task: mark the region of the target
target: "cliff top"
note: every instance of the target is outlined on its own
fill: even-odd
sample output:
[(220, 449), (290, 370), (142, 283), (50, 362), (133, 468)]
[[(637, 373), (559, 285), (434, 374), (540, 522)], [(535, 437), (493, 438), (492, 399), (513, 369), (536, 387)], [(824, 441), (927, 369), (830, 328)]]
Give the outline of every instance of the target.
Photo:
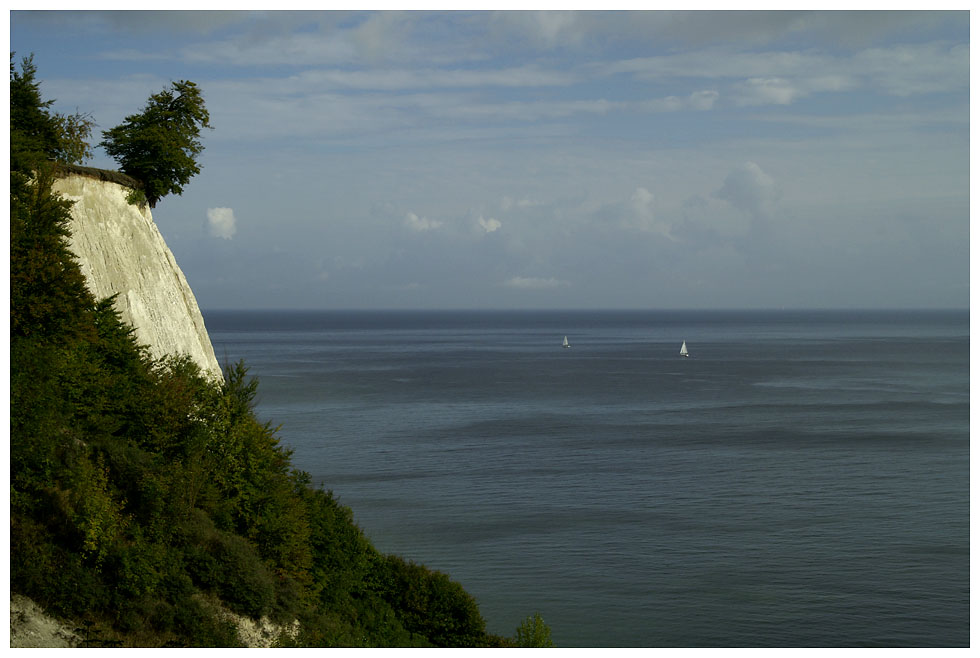
[(116, 183), (131, 188), (138, 189), (143, 187), (142, 183), (136, 179), (121, 172), (58, 162), (55, 165), (55, 171), (60, 175), (73, 174), (89, 177), (104, 181)]

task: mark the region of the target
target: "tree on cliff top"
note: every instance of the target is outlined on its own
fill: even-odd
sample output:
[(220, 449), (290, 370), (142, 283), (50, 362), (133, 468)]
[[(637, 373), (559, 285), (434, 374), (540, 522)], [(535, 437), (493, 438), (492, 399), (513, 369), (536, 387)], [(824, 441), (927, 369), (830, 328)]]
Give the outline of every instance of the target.
[(10, 76), (10, 280), (10, 337), (31, 336), (43, 341), (58, 336), (82, 334), (87, 306), (95, 301), (89, 298), (84, 278), (69, 248), (70, 203), (51, 194), (53, 161), (78, 163), (88, 155), (87, 138), (93, 123), (86, 114), (63, 115), (50, 111), (53, 100), (43, 100), (32, 56), (23, 58), (20, 71), (16, 71), (11, 53)]
[(72, 164), (80, 164), (93, 155), (87, 141), (95, 124), (89, 115), (77, 112), (73, 115), (65, 115), (49, 111), (54, 100), (43, 101), (40, 90), (40, 83), (36, 78), (36, 69), (32, 55), (22, 59), (20, 72), (15, 70), (11, 52), (10, 73), (10, 142), (12, 170), (30, 175), (39, 168), (40, 163), (51, 160)]
[(152, 208), (163, 197), (170, 193), (181, 194), (191, 177), (201, 172), (196, 158), (204, 149), (199, 139), (201, 128), (210, 128), (209, 115), (199, 88), (193, 81), (178, 81), (151, 97), (141, 113), (127, 116), (122, 124), (102, 133), (104, 139), (99, 145), (119, 164), (122, 171), (142, 182), (145, 201)]

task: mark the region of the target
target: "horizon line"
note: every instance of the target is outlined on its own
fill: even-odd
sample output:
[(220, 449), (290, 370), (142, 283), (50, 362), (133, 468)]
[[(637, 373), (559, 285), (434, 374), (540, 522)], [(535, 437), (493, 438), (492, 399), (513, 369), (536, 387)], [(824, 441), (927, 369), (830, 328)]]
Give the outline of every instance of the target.
[(445, 313), (450, 312), (533, 312), (537, 313), (570, 312), (578, 313), (595, 312), (845, 312), (954, 312), (971, 311), (970, 307), (883, 306), (879, 307), (844, 306), (784, 307), (767, 306), (739, 307), (565, 307), (543, 308), (515, 307), (321, 307), (210, 307), (200, 306), (201, 312), (340, 312), (345, 313), (364, 312), (368, 313), (423, 312)]

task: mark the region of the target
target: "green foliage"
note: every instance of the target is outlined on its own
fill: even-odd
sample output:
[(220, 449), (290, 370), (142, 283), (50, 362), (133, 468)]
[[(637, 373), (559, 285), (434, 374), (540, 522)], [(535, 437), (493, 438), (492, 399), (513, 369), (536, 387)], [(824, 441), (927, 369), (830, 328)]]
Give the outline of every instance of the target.
[(515, 640), (518, 647), (527, 648), (550, 648), (554, 647), (551, 637), (551, 630), (543, 621), (539, 613), (533, 615), (526, 618), (519, 626), (516, 630)]
[(200, 91), (195, 83), (183, 80), (173, 83), (159, 93), (151, 95), (142, 112), (127, 116), (122, 124), (102, 133), (104, 139), (99, 145), (118, 162), (122, 171), (142, 182), (146, 202), (153, 208), (162, 197), (172, 193), (180, 195), (191, 177), (201, 172), (196, 158), (204, 150), (199, 138), (201, 128), (210, 128), (210, 118)]
[(309, 487), (309, 476), (300, 472), (297, 476), (297, 492), (305, 506), (308, 525), (310, 529), (310, 544), (312, 552), (311, 575), (313, 582), (312, 593), (316, 594), (325, 606), (334, 607), (342, 604), (358, 594), (373, 565), (374, 550), (367, 539), (354, 522), (351, 510), (340, 504), (331, 493)]
[(258, 554), (254, 546), (241, 536), (215, 529), (206, 515), (198, 513), (187, 526), (189, 534), (184, 552), (188, 573), (194, 582), (203, 589), (215, 592), (236, 612), (257, 618), (269, 612), (275, 598), (275, 584), (273, 575)]
[(49, 337), (78, 331), (84, 324), (85, 305), (73, 303), (87, 296), (84, 279), (68, 247), (70, 204), (50, 192), (54, 174), (52, 160), (75, 162), (87, 149), (85, 142), (92, 123), (51, 113), (49, 109), (53, 101), (43, 101), (32, 57), (23, 58), (19, 72), (10, 64), (10, 128), (11, 336), (23, 336), (27, 332)]
[(40, 162), (50, 159), (77, 165), (93, 155), (87, 141), (95, 124), (91, 117), (77, 112), (73, 115), (62, 115), (48, 111), (54, 100), (42, 101), (39, 83), (36, 79), (36, 67), (33, 62), (33, 55), (22, 59), (20, 72), (15, 70), (11, 52), (10, 75), (10, 132), (12, 169), (28, 173)]
[(93, 152), (88, 140), (91, 136), (92, 130), (96, 125), (94, 120), (90, 114), (84, 114), (76, 110), (75, 114), (69, 115), (56, 114), (55, 118), (57, 125), (57, 129), (61, 138), (61, 146), (54, 156), (57, 161), (71, 164), (80, 164), (93, 157)]
[(80, 303), (88, 294), (83, 275), (68, 247), (70, 204), (51, 193), (52, 175), (50, 167), (41, 166), (32, 184), (25, 183), (12, 169), (10, 210), (11, 252), (10, 284), (11, 294), (11, 336), (33, 335), (46, 338), (84, 331), (85, 320), (91, 300)]
[(144, 189), (140, 188), (133, 188), (126, 194), (126, 200), (128, 204), (141, 207), (141, 208), (149, 204)]
[[(50, 612), (76, 621), (90, 646), (235, 646), (239, 641), (224, 611), (285, 622), (300, 621), (300, 635), (282, 642), (299, 646), (502, 646), (506, 641), (488, 635), (474, 599), (446, 575), (377, 551), (354, 522), (352, 512), (290, 464), (291, 452), (281, 445), (274, 428), (256, 419), (253, 406), (258, 385), (241, 363), (228, 367), (225, 382), (212, 381), (187, 356), (152, 360), (114, 308), (114, 299), (94, 300), (67, 245), (70, 204), (50, 192), (54, 170), (36, 158), (68, 151), (58, 141), (67, 129), (47, 113), (28, 59), (19, 74), (12, 73), (12, 123), (19, 122), (11, 153), (10, 532), (10, 583), (12, 591), (31, 597)], [(31, 162), (29, 169), (17, 170), (15, 162)]]
[(63, 483), (64, 488), (55, 491), (61, 511), (77, 538), (79, 552), (97, 568), (103, 563), (113, 544), (120, 535), (125, 524), (120, 505), (109, 488), (108, 475), (101, 455), (95, 454), (93, 459), (83, 452), (69, 463)]
[(48, 111), (54, 100), (43, 101), (40, 90), (40, 82), (36, 80), (36, 69), (32, 55), (22, 60), (20, 72), (16, 71), (12, 60), (10, 64), (10, 122), (12, 162), (16, 165), (21, 163), (20, 158), (30, 155), (45, 157), (52, 155), (58, 148), (59, 141), (56, 121)]
[(372, 575), (375, 580), (376, 591), (391, 605), (400, 621), (408, 631), (424, 637), (437, 646), (446, 647), (479, 646), (486, 643), (485, 623), (480, 614), (475, 600), (457, 583), (441, 572), (433, 571), (394, 555), (376, 557)]

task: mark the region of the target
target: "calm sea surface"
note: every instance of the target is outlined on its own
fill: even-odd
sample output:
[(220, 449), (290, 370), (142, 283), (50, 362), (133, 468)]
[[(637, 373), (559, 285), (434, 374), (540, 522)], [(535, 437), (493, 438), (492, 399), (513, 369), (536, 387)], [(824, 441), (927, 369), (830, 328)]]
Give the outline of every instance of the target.
[[(223, 362), (245, 361), (259, 381), (258, 416), (281, 426), (281, 442), (295, 450), (293, 462), (346, 503), (376, 547), (447, 573), (475, 596), (492, 632), (510, 636), (523, 617), (540, 611), (558, 646), (965, 646), (969, 644), (969, 313), (948, 312), (221, 312), (204, 313), (217, 356)], [(677, 354), (685, 339), (692, 357)]]

